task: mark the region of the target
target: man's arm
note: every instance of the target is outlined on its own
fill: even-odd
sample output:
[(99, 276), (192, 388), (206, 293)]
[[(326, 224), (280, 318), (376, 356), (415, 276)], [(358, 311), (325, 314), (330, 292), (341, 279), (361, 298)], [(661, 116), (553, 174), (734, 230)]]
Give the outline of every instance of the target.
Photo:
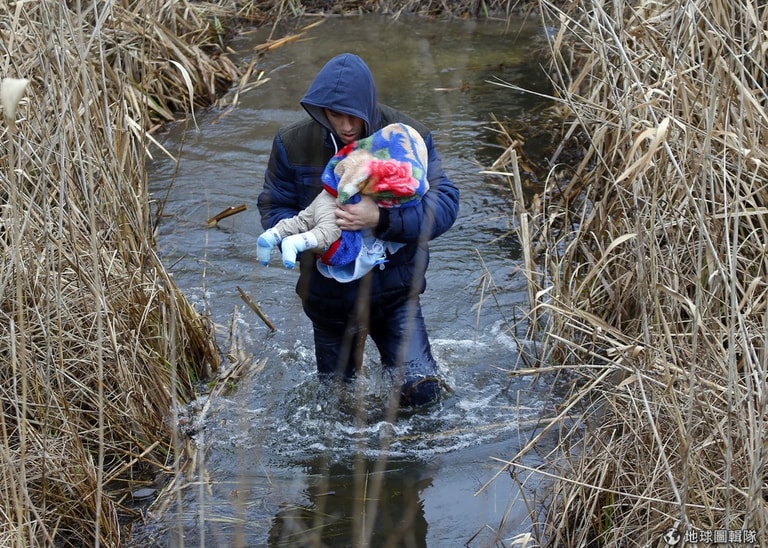
[(394, 208), (380, 208), (378, 222), (374, 232), (381, 239), (394, 242), (411, 243), (432, 240), (447, 231), (454, 223), (457, 217), (459, 208), (459, 190), (443, 171), (441, 159), (435, 148), (430, 134), (425, 139), (429, 155), (427, 177), (431, 186), (417, 205)]
[(257, 206), (261, 216), (261, 224), (264, 229), (272, 228), (280, 220), (294, 216), (300, 211), (298, 191), (295, 170), (288, 161), (286, 149), (279, 134), (274, 138), (271, 152), (265, 174), (263, 191), (258, 196)]

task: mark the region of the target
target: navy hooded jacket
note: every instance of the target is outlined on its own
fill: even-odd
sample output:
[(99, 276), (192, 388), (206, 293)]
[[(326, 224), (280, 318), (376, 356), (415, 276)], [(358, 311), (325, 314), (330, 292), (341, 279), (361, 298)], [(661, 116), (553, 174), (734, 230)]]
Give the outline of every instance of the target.
[(258, 199), (258, 207), (264, 229), (269, 229), (282, 219), (293, 216), (309, 205), (322, 189), (321, 174), (331, 157), (343, 146), (323, 111), (327, 109), (361, 118), (365, 123), (365, 137), (391, 123), (402, 122), (415, 128), (424, 138), (428, 152), (428, 177), (430, 188), (417, 207), (379, 209), (380, 217), (373, 233), (380, 239), (407, 244), (388, 258), (383, 269), (375, 268), (370, 276), (348, 283), (341, 283), (320, 274), (315, 265), (316, 258), (309, 252), (302, 253), (299, 279), (296, 289), (303, 302), (305, 311), (313, 321), (321, 322), (325, 319), (346, 320), (358, 300), (361, 285), (365, 284), (371, 310), (384, 313), (389, 307), (401, 305), (410, 295), (418, 295), (426, 289), (425, 273), (428, 263), (428, 241), (442, 234), (452, 226), (458, 214), (460, 192), (445, 174), (429, 130), (421, 123), (393, 109), (378, 103), (376, 86), (370, 70), (361, 58), (352, 54), (342, 54), (333, 58), (321, 69), (300, 103), (311, 117), (282, 128), (275, 136), (263, 187)]

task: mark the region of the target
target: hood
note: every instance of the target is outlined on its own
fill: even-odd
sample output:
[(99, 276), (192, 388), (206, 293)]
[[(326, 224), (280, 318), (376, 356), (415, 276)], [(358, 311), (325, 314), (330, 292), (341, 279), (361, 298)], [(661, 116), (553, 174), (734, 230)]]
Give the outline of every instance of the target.
[(323, 110), (328, 109), (360, 118), (365, 122), (365, 137), (377, 129), (379, 122), (376, 85), (370, 70), (364, 61), (357, 55), (346, 53), (333, 57), (318, 73), (300, 103), (312, 118), (332, 132), (332, 128)]

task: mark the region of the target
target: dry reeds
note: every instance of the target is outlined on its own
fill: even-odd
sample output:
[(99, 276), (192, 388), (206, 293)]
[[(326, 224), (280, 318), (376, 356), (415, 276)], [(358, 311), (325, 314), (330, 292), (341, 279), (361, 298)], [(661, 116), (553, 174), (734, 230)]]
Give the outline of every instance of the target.
[(0, 432), (0, 543), (5, 546), (120, 544), (120, 517), (142, 470), (173, 470), (173, 426), (168, 419), (175, 403), (192, 397), (194, 383), (217, 368), (219, 356), (209, 324), (188, 304), (155, 256), (144, 166), (147, 138), (144, 130), (178, 110), (188, 110), (190, 93), (204, 104), (238, 73), (216, 47), (211, 22), (217, 13), (212, 6), (139, 0), (115, 3), (11, 2), (0, 22), (0, 76), (30, 79), (17, 112), (4, 108), (0, 147)]
[(268, 1), (243, 0), (231, 2), (238, 6), (238, 15), (243, 18), (266, 18), (274, 22), (282, 22), (287, 19), (293, 19), (308, 15), (350, 15), (366, 13), (374, 13), (398, 16), (402, 14), (413, 14), (421, 16), (446, 17), (483, 17), (508, 15), (517, 10), (527, 9), (535, 1), (529, 0), (456, 0), (449, 2), (442, 0), (343, 0), (331, 2), (324, 0), (276, 0)]
[(574, 166), (554, 166), (539, 208), (522, 213), (531, 226), (522, 245), (545, 250), (528, 271), (534, 310), (546, 323), (547, 357), (570, 372), (562, 381), (573, 383), (570, 395), (561, 405), (563, 419), (579, 409), (581, 420), (563, 425), (559, 447), (548, 455), (546, 469), (556, 473), (540, 533), (543, 543), (553, 546), (663, 546), (662, 535), (673, 528), (694, 544), (725, 534), (728, 541), (765, 545), (768, 438), (768, 338), (768, 226), (768, 73), (768, 6), (754, 0), (657, 2), (573, 3), (567, 14), (550, 2), (541, 2), (545, 21), (558, 26), (552, 39), (553, 75), (559, 84), (561, 103), (573, 120), (565, 136), (584, 145), (583, 162)]

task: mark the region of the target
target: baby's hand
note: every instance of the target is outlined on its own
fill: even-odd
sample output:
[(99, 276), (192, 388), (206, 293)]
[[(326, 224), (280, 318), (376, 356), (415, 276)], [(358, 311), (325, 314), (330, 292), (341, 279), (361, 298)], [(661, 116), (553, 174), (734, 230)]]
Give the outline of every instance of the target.
[(315, 235), (311, 232), (306, 232), (289, 236), (284, 239), (281, 246), (284, 266), (289, 269), (294, 269), (297, 256), (300, 252), (317, 247), (318, 243)]
[(258, 237), (257, 242), (257, 257), (260, 263), (265, 266), (269, 264), (271, 254), (273, 247), (280, 243), (281, 239), (277, 231), (273, 229), (269, 229)]

